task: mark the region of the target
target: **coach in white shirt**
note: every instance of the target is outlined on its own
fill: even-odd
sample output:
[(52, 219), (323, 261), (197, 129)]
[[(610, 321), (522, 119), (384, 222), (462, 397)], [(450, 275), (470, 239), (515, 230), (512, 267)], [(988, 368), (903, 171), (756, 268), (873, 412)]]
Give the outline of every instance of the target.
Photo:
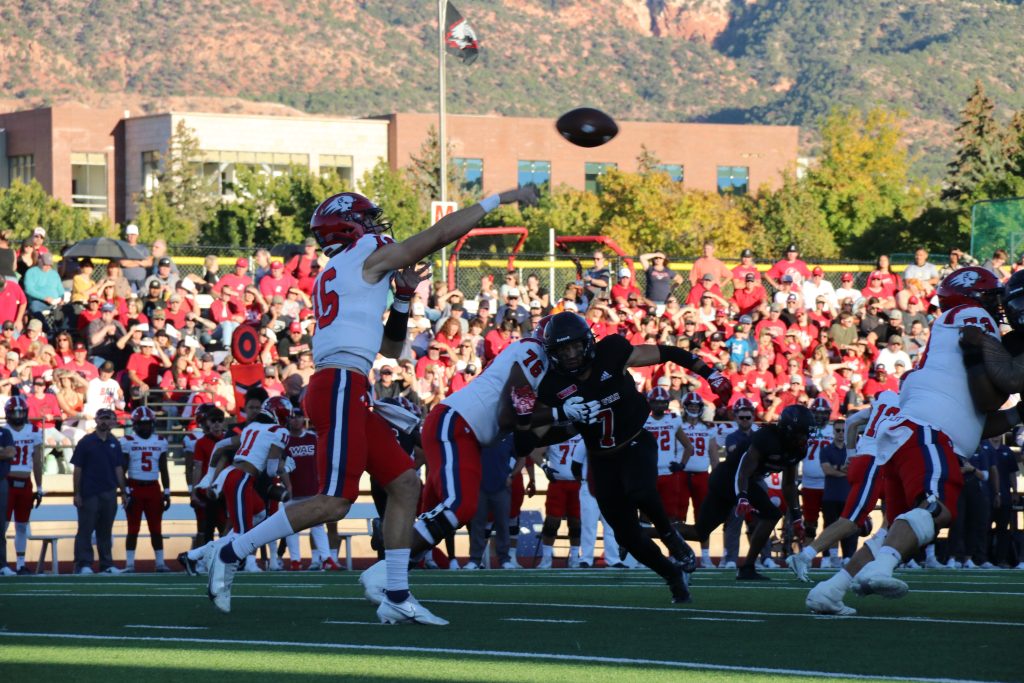
[(887, 340), (886, 347), (880, 351), (875, 364), (883, 365), (890, 374), (895, 374), (896, 366), (897, 361), (902, 361), (905, 368), (912, 368), (912, 363), (909, 356), (904, 349), (904, 341), (901, 335), (893, 335)]

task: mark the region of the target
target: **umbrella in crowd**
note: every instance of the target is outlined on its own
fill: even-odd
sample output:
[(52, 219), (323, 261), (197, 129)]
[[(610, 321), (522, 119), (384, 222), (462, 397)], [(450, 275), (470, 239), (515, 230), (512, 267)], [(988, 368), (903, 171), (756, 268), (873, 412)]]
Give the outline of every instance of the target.
[(148, 253), (124, 241), (105, 237), (98, 237), (81, 240), (70, 247), (62, 256), (67, 257), (86, 257), (104, 259), (124, 259), (141, 260), (147, 257)]
[(299, 244), (293, 244), (286, 243), (275, 245), (269, 250), (272, 257), (279, 257), (286, 260), (291, 257), (297, 254), (301, 254), (305, 251), (303, 245)]

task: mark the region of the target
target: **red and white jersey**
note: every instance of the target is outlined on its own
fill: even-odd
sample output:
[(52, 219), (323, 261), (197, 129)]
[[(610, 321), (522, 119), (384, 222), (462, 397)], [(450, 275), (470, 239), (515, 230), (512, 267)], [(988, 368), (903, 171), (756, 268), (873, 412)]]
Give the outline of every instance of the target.
[(310, 497), (316, 495), (320, 489), (316, 455), (317, 436), (314, 432), (304, 430), (300, 436), (290, 435), (284, 455), (291, 458), (294, 462), (294, 468), (289, 474), (292, 486), (292, 494), (294, 498)]
[(239, 446), (232, 463), (246, 462), (253, 466), (258, 472), (264, 470), (272, 447), (277, 446), (283, 451), (288, 444), (289, 438), (288, 430), (275, 424), (252, 422), (241, 431)]
[(12, 437), (15, 450), (14, 459), (10, 461), (10, 474), (30, 474), (33, 470), (33, 459), (36, 448), (43, 444), (43, 433), (39, 427), (30, 423), (26, 423), (19, 430), (8, 424), (7, 428)]
[(821, 466), (821, 451), (832, 443), (834, 439), (833, 427), (828, 424), (823, 427), (817, 429), (808, 437), (806, 456), (801, 464), (802, 487), (808, 489), (824, 489), (825, 483), (825, 475)]
[(143, 439), (136, 435), (126, 435), (120, 441), (122, 449), (128, 459), (127, 478), (142, 481), (156, 481), (159, 477), (159, 460), (167, 453), (168, 445), (166, 440), (154, 434), (147, 439)]
[(498, 354), (482, 373), (465, 386), (442, 400), (443, 404), (456, 411), (472, 429), (478, 443), (482, 446), (493, 445), (498, 439), (500, 430), (498, 421), (502, 401), (509, 400), (505, 386), (514, 365), (519, 365), (531, 389), (535, 392), (548, 369), (548, 358), (541, 342), (532, 338), (525, 338), (511, 344)]
[(898, 447), (898, 435), (889, 435), (889, 430), (902, 422), (904, 417), (900, 409), (900, 396), (891, 391), (884, 391), (879, 394), (873, 403), (866, 421), (864, 430), (859, 436), (856, 444), (855, 455), (864, 455), (876, 458), (879, 466), (885, 464)]
[(716, 431), (716, 440), (720, 450), (724, 450), (727, 436), (738, 429), (738, 425), (734, 422), (721, 422), (719, 423), (715, 423)]
[(702, 421), (694, 423), (684, 419), (682, 426), (684, 432), (690, 440), (693, 447), (693, 453), (687, 462), (685, 468), (685, 472), (708, 472), (711, 466), (710, 457), (712, 442), (717, 440), (717, 428)]
[(312, 340), (315, 367), (344, 367), (368, 373), (379, 350), (383, 334), (382, 316), (385, 312), (392, 274), (388, 272), (378, 283), (370, 284), (365, 281), (362, 274), (365, 261), (378, 248), (394, 242), (390, 236), (367, 234), (345, 249), (333, 255), (316, 279), (313, 293), (314, 313), (317, 321)]
[(959, 329), (968, 326), (975, 326), (997, 339), (1001, 337), (998, 324), (982, 307), (962, 305), (945, 312), (933, 323), (928, 343), (918, 359), (918, 366), (904, 376), (900, 392), (900, 408), (905, 417), (919, 424), (930, 426), (950, 437), (956, 454), (968, 458), (980, 444), (986, 414), (975, 409), (970, 397), (967, 375), (959, 342)]
[(666, 411), (661, 418), (656, 418), (653, 413), (648, 418), (643, 427), (654, 436), (658, 445), (658, 475), (662, 476), (671, 474), (669, 467), (671, 462), (679, 462), (681, 458), (681, 445), (676, 438), (677, 430), (682, 427), (682, 420), (678, 414)]
[(183, 439), (182, 449), (184, 453), (193, 454), (195, 453), (195, 446), (199, 439), (201, 439), (204, 433), (201, 429), (197, 428), (185, 435)]
[(548, 446), (545, 453), (546, 463), (554, 472), (556, 481), (570, 481), (575, 480), (571, 468), (573, 461), (578, 461), (576, 455), (577, 450), (585, 453), (585, 446), (581, 436), (576, 435), (564, 442)]

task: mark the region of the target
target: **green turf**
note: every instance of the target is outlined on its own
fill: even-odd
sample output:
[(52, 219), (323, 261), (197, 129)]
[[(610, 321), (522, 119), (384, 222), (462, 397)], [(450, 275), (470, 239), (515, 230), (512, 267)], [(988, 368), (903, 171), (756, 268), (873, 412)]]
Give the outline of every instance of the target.
[(778, 571), (770, 584), (737, 584), (731, 572), (702, 571), (695, 576), (693, 605), (671, 606), (665, 586), (646, 570), (523, 571), (413, 572), (415, 595), (453, 623), (449, 627), (380, 626), (351, 573), (238, 575), (230, 616), (215, 612), (205, 596), (205, 582), (180, 575), (11, 578), (0, 580), (0, 680), (44, 680), (51, 676), (74, 681), (169, 680), (203, 681), (266, 674), (285, 681), (327, 676), (364, 680), (530, 681), (622, 680), (792, 680), (802, 672), (823, 680), (861, 677), (1022, 681), (1022, 665), (1008, 645), (1024, 636), (1024, 571), (935, 571), (906, 573), (913, 592), (899, 602), (872, 598), (847, 600), (861, 615), (851, 618), (814, 617), (802, 609), (807, 586)]

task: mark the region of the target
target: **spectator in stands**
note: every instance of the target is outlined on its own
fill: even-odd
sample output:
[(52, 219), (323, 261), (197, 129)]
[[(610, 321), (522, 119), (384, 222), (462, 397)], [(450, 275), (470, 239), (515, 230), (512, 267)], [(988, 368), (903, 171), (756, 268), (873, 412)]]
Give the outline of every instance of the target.
[(484, 340), (484, 360), (485, 364), (489, 363), (494, 358), (505, 348), (512, 343), (512, 338), (513, 332), (519, 333), (519, 327), (517, 322), (511, 318), (505, 318), (497, 327), (486, 334)]
[(837, 306), (841, 307), (844, 301), (849, 301), (856, 307), (863, 299), (862, 293), (854, 287), (855, 279), (853, 273), (846, 273), (842, 275), (840, 289), (836, 290), (835, 294), (836, 296)]
[(505, 303), (498, 309), (495, 319), (499, 326), (507, 319), (513, 319), (518, 327), (523, 327), (528, 323), (530, 314), (528, 309), (521, 304), (520, 291), (516, 288), (508, 288)]
[(94, 418), (101, 409), (106, 408), (112, 410), (123, 410), (125, 406), (125, 401), (122, 387), (113, 377), (115, 369), (114, 363), (106, 360), (99, 368), (99, 376), (89, 381), (86, 393), (86, 399), (83, 411), (87, 418)]
[(318, 264), (317, 243), (314, 237), (307, 237), (304, 242), (302, 253), (293, 255), (285, 266), (285, 272), (299, 281), (310, 277), (314, 264)]
[(18, 253), (15, 266), (16, 273), (24, 286), (24, 277), (27, 271), (37, 264), (38, 255), (32, 242), (31, 238), (22, 241)]
[[(882, 254), (877, 257), (876, 264), (876, 269), (869, 275), (869, 288), (871, 285), (872, 279), (876, 278), (884, 292), (885, 295), (878, 297), (888, 302), (884, 304), (886, 308), (891, 308), (895, 303), (895, 294), (903, 288), (903, 282), (899, 275), (893, 270), (889, 257), (885, 254)], [(869, 295), (865, 293), (865, 296), (880, 296), (873, 292)]]
[(92, 358), (101, 360), (93, 360), (94, 365), (107, 359), (118, 364), (125, 358), (123, 351), (127, 342), (128, 333), (123, 325), (115, 319), (115, 307), (108, 303), (101, 306), (99, 318), (91, 322), (86, 329), (85, 336), (91, 351)]
[(972, 258), (957, 247), (950, 250), (948, 262), (939, 271), (939, 279), (940, 281), (953, 272), (971, 264)]
[(859, 335), (864, 336), (871, 332), (876, 331), (883, 323), (881, 316), (881, 305), (880, 300), (876, 297), (869, 297), (866, 301), (864, 312), (862, 316), (859, 328)]
[(248, 324), (258, 325), (263, 316), (269, 308), (268, 304), (256, 286), (250, 286), (245, 289), (242, 298), (242, 304), (245, 320)]
[(59, 275), (53, 268), (52, 256), (47, 253), (40, 253), (36, 265), (28, 269), (23, 278), (24, 289), (28, 302), (29, 311), (34, 317), (59, 305), (63, 302), (65, 291)]
[(760, 277), (748, 272), (743, 275), (742, 285), (736, 288), (730, 301), (733, 309), (738, 315), (750, 315), (759, 308), (767, 299), (767, 292), (757, 281)]
[(803, 301), (806, 308), (810, 309), (814, 308), (818, 299), (824, 296), (828, 309), (833, 310), (838, 307), (835, 290), (831, 282), (824, 278), (824, 269), (818, 265), (811, 272), (811, 278), (803, 283), (802, 288)]
[(93, 281), (94, 265), (90, 258), (83, 258), (78, 260), (79, 272), (71, 278), (70, 301), (74, 304), (85, 304), (90, 296), (98, 297), (101, 289), (101, 285), (106, 283), (105, 280), (100, 283)]
[(166, 258), (169, 262), (170, 272), (176, 280), (181, 276), (177, 265), (173, 260), (168, 251), (166, 240), (162, 239), (156, 239), (151, 248), (147, 266), (150, 275), (158, 275), (161, 262)]
[(768, 318), (763, 318), (755, 325), (754, 332), (755, 338), (760, 342), (764, 334), (767, 333), (771, 339), (777, 338), (781, 339), (785, 333), (787, 325), (780, 318), (783, 309), (783, 305), (778, 303), (773, 303), (769, 308)]
[(786, 273), (780, 277), (780, 281), (777, 287), (777, 290), (773, 296), (773, 302), (785, 305), (789, 300), (791, 294), (797, 297), (793, 300), (802, 306), (800, 295), (800, 289), (793, 274)]
[(628, 267), (622, 266), (617, 273), (618, 277), (615, 285), (611, 287), (611, 302), (616, 306), (625, 304), (632, 293), (636, 298), (640, 298), (641, 294), (632, 277), (632, 273)]
[(1008, 269), (1004, 267), (1008, 260), (1007, 252), (1002, 249), (996, 249), (991, 257), (982, 264), (982, 267), (991, 272), (1001, 281), (1005, 282), (1009, 276)]
[(685, 301), (685, 305), (697, 306), (702, 300), (706, 294), (711, 294), (718, 303), (724, 303), (727, 307), (728, 303), (723, 299), (721, 288), (716, 284), (714, 276), (710, 273), (705, 273), (693, 286), (687, 296)]
[(914, 263), (910, 265), (904, 270), (903, 277), (909, 287), (912, 280), (917, 282), (924, 291), (926, 297), (936, 287), (939, 281), (939, 270), (935, 265), (928, 262), (928, 251), (922, 247), (915, 250)]
[(264, 298), (269, 299), (275, 296), (283, 297), (291, 287), (297, 286), (298, 282), (294, 277), (286, 273), (284, 264), (279, 260), (273, 260), (271, 263), (271, 270), (269, 274), (261, 279), (259, 283), (259, 289)]
[(598, 250), (593, 253), (593, 267), (587, 270), (584, 274), (583, 278), (589, 301), (601, 296), (607, 296), (611, 281), (611, 274), (603, 252)]
[(63, 419), (60, 431), (71, 445), (76, 445), (85, 433), (83, 426), (85, 419), (84, 409), (88, 384), (88, 380), (75, 371), (65, 369), (55, 371), (55, 394)]
[(457, 353), (457, 349), (462, 339), (462, 331), (458, 319), (450, 317), (444, 321), (434, 339), (434, 343), (439, 345), (445, 349), (449, 357), (455, 357)]
[(300, 354), (311, 350), (311, 339), (308, 335), (304, 334), (301, 323), (297, 322), (291, 322), (288, 328), (288, 333), (281, 338), (278, 343), (278, 354), (281, 359), (291, 362), (296, 362)]
[(0, 276), (0, 320), (12, 322), (12, 329), (20, 332), (23, 327), (24, 316), (28, 305), (28, 300), (22, 288), (16, 281)]
[(711, 274), (711, 284), (719, 288), (725, 285), (732, 277), (732, 273), (723, 262), (714, 256), (714, 243), (710, 241), (705, 241), (702, 248), (703, 252), (702, 256), (694, 261), (689, 277), (691, 286), (695, 286)]
[(10, 233), (6, 230), (0, 230), (0, 278), (15, 279), (17, 274), (15, 267), (17, 255), (10, 243)]
[(47, 234), (45, 229), (37, 225), (32, 232), (31, 238), (37, 254), (45, 254), (50, 253), (46, 245), (46, 240)]
[(217, 328), (213, 335), (214, 339), (220, 340), (224, 348), (228, 348), (233, 334), (236, 328), (245, 321), (245, 315), (240, 302), (240, 297), (236, 290), (229, 285), (222, 283), (219, 298), (211, 303), (210, 310), (210, 315)]
[(112, 259), (107, 263), (106, 272), (106, 280), (113, 284), (113, 296), (125, 301), (134, 291), (130, 283), (125, 276), (121, 261), (118, 259)]
[(669, 269), (668, 260), (665, 254), (661, 251), (641, 254), (639, 258), (645, 271), (646, 280), (644, 296), (651, 305), (660, 306), (664, 305), (675, 287), (683, 282), (682, 276)]
[(92, 379), (98, 376), (98, 368), (87, 359), (88, 348), (84, 342), (76, 342), (73, 347), (71, 360), (65, 363), (63, 368), (77, 374), (87, 381)]
[(253, 284), (253, 280), (247, 273), (249, 266), (249, 261), (245, 258), (238, 258), (235, 263), (234, 272), (223, 276), (218, 280), (216, 289), (221, 290), (226, 287), (234, 291), (239, 298), (244, 293), (245, 289)]
[[(144, 286), (152, 295), (153, 283), (159, 284), (161, 296), (164, 299), (170, 296), (175, 290), (179, 277), (170, 267), (174, 264), (169, 257), (162, 257), (156, 261), (156, 265), (155, 272), (147, 278)], [(155, 248), (157, 243), (153, 243)]]
[[(519, 277), (515, 271), (510, 270), (505, 273), (503, 284), (498, 289), (498, 300), (502, 302), (506, 300), (510, 291), (514, 290), (519, 291)], [(445, 283), (440, 283), (435, 288), (436, 294), (443, 295), (447, 289)]]
[(262, 278), (270, 274), (271, 256), (270, 252), (266, 249), (258, 249), (254, 255), (254, 283), (258, 285)]
[(132, 398), (137, 401), (148, 395), (158, 385), (161, 368), (166, 369), (171, 366), (171, 361), (163, 351), (155, 343), (152, 338), (143, 338), (139, 344), (140, 350), (129, 357), (126, 368)]
[(887, 390), (899, 393), (899, 389), (896, 377), (890, 374), (885, 364), (880, 362), (875, 364), (875, 376), (868, 379), (864, 386), (864, 396), (874, 399), (880, 393)]
[(102, 409), (96, 414), (96, 428), (94, 432), (83, 437), (76, 447), (71, 461), (74, 466), (74, 503), (78, 511), (78, 529), (75, 541), (75, 573), (80, 574), (91, 574), (93, 558), (92, 537), (95, 532), (101, 573), (121, 573), (113, 564), (112, 553), (112, 529), (117, 506), (116, 495), (119, 488), (127, 505), (131, 492), (126, 488), (123, 468), (124, 454), (117, 439), (112, 436), (111, 431), (116, 424), (116, 416), (112, 410)]
[(125, 302), (125, 308), (124, 312), (118, 314), (118, 320), (126, 329), (138, 324), (148, 324), (149, 320), (143, 309), (142, 300), (135, 294), (131, 294)]
[(550, 298), (548, 290), (541, 286), (539, 277), (536, 274), (532, 273), (527, 276), (525, 288), (524, 298), (532, 301), (539, 301), (541, 309), (544, 314), (550, 309)]
[[(121, 262), (125, 279), (127, 280), (133, 291), (138, 292), (142, 290), (144, 282), (148, 274), (147, 267), (151, 262), (151, 258), (148, 257), (143, 259), (123, 259)], [(139, 229), (137, 225), (133, 224), (129, 224), (125, 229), (125, 240), (132, 246), (141, 251), (146, 251), (145, 245), (139, 243)]]
[(805, 262), (799, 259), (799, 251), (796, 243), (790, 243), (787, 248), (785, 257), (773, 265), (766, 274), (766, 278), (771, 285), (777, 289), (781, 288), (782, 277), (788, 274), (793, 278), (793, 282), (798, 285), (810, 277), (810, 272)]
[(308, 385), (310, 379), (315, 371), (313, 363), (313, 356), (311, 351), (307, 351), (299, 354), (298, 359), (296, 363), (287, 365), (282, 372), (282, 376), (283, 380), (287, 380), (290, 376), (296, 375), (302, 378), (302, 386)]
[(265, 366), (277, 362), (278, 358), (276, 346), (278, 342), (277, 334), (273, 330), (263, 327), (259, 327), (259, 356), (260, 360)]
[(24, 331), (13, 343), (12, 348), (18, 351), (22, 358), (27, 355), (32, 345), (38, 343), (40, 347), (48, 343), (46, 336), (43, 333), (43, 325), (41, 321), (37, 319), (33, 319), (28, 322)]

